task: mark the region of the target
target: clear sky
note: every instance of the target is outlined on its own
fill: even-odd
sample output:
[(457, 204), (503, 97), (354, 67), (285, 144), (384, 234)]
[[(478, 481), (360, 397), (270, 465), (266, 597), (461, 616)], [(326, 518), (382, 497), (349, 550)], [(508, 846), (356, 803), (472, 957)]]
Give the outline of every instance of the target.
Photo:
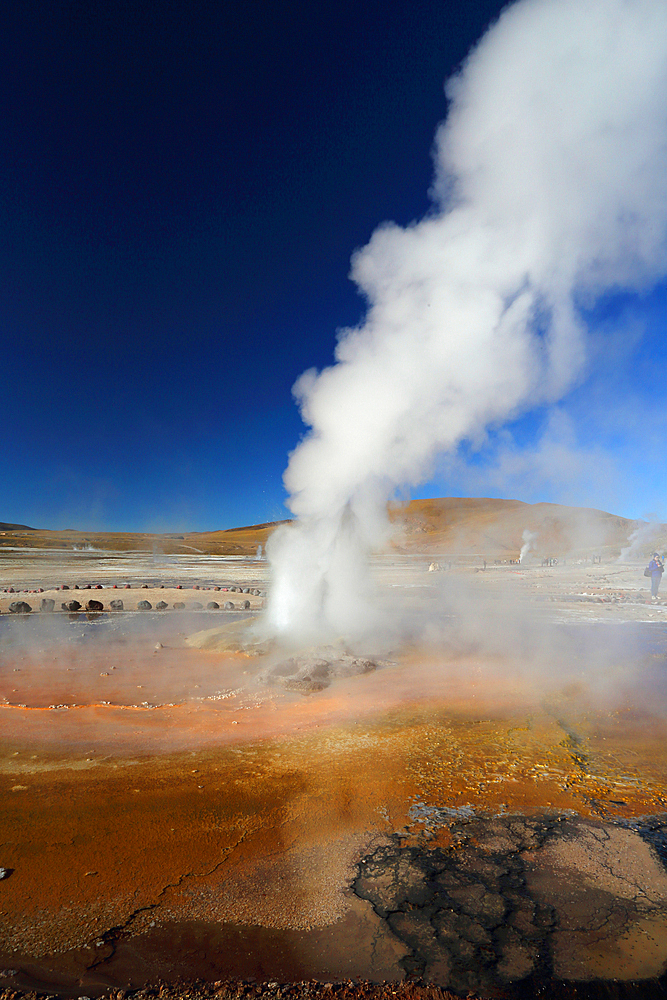
[[(48, 528), (175, 531), (216, 529), (286, 517), (281, 474), (304, 429), (290, 390), (302, 370), (331, 364), (337, 329), (360, 321), (365, 307), (349, 277), (350, 256), (386, 218), (404, 225), (428, 212), (434, 132), (448, 110), (443, 84), (504, 5), (490, 0), (291, 0), (159, 0), (8, 0), (0, 13), (0, 220), (2, 356), (1, 520)], [(485, 495), (592, 505), (630, 516), (667, 516), (664, 494), (665, 288), (641, 297), (610, 295), (586, 315), (595, 337), (585, 379), (555, 410), (532, 413), (436, 464), (431, 481), (413, 495)]]

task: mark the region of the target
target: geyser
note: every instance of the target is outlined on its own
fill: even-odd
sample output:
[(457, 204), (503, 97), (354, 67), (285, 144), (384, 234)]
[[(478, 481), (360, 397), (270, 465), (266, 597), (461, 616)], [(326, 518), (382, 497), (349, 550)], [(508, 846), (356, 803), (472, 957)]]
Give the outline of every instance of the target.
[(610, 289), (643, 290), (666, 273), (667, 171), (667, 6), (660, 0), (521, 0), (506, 9), (446, 87), (450, 114), (436, 132), (433, 211), (407, 228), (384, 223), (352, 260), (352, 277), (369, 303), (364, 323), (340, 334), (333, 367), (304, 373), (293, 389), (310, 432), (292, 454), (284, 477), (296, 522), (274, 533), (267, 549), (275, 575), (267, 622), (274, 634), (300, 638), (359, 637), (379, 623), (365, 568), (367, 552), (387, 537), (386, 501), (399, 485), (423, 482), (438, 451), (450, 450), (534, 405), (556, 402), (582, 375), (586, 362), (586, 331), (579, 311)]

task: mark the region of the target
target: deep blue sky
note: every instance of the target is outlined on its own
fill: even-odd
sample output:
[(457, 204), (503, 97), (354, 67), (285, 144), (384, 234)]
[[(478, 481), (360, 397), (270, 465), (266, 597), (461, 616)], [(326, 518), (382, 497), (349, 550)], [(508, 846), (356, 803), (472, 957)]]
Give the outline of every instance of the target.
[[(433, 131), (447, 112), (443, 84), (503, 5), (469, 0), (242, 0), (8, 0), (0, 14), (0, 247), (0, 313), (3, 349), (0, 519), (39, 526), (119, 530), (206, 530), (286, 517), (281, 478), (288, 454), (304, 431), (290, 389), (302, 370), (331, 363), (336, 329), (359, 320), (363, 305), (348, 277), (350, 255), (384, 218), (406, 223), (428, 211)], [(460, 468), (437, 468), (434, 480), (416, 495), (466, 493), (594, 503), (630, 515), (646, 514), (663, 487), (659, 477), (646, 495), (608, 492), (616, 474), (612, 460), (603, 495), (588, 475), (602, 438), (630, 463), (632, 447), (590, 419), (591, 402), (607, 414), (609, 379), (630, 370), (633, 395), (652, 376), (662, 348), (651, 338), (632, 353), (629, 336), (619, 336), (618, 359), (604, 377), (573, 394), (558, 432), (582, 461), (570, 494), (528, 476), (472, 479)], [(514, 427), (509, 452), (542, 433), (545, 415), (536, 414)], [(646, 300), (640, 311), (663, 337), (664, 294)], [(612, 299), (595, 312), (595, 322), (616, 324), (627, 304)], [(647, 421), (656, 455), (662, 455), (662, 417)], [(626, 325), (634, 330), (637, 322), (633, 305)]]

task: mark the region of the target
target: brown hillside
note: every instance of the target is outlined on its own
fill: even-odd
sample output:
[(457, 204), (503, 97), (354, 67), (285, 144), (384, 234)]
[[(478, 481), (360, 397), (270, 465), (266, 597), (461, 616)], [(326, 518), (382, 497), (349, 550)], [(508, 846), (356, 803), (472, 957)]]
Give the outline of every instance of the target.
[(391, 508), (390, 518), (403, 529), (394, 543), (399, 550), (460, 555), (480, 555), (488, 559), (517, 559), (523, 542), (523, 532), (527, 530), (536, 535), (530, 548), (534, 555), (546, 557), (580, 553), (610, 553), (627, 544), (628, 535), (638, 526), (638, 522), (597, 510), (547, 503), (529, 504), (514, 500), (479, 498), (441, 498), (425, 500), (415, 500), (404, 506)]

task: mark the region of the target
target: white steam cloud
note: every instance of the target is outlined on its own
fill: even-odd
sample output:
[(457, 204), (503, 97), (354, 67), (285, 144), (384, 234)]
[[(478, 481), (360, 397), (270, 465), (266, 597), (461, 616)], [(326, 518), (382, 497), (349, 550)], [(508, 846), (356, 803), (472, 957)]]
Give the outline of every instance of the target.
[(522, 534), (523, 544), (520, 551), (519, 559), (519, 563), (522, 564), (525, 558), (533, 546), (534, 543), (538, 536), (537, 532), (532, 532), (528, 529), (524, 529)]
[(334, 367), (302, 375), (294, 390), (311, 433), (292, 453), (285, 478), (297, 522), (273, 535), (269, 547), (275, 580), (267, 619), (273, 631), (298, 637), (361, 634), (372, 618), (365, 566), (367, 552), (387, 535), (386, 500), (402, 484), (415, 485), (427, 477), (434, 457), (535, 405), (556, 401), (581, 377), (586, 361), (586, 333), (578, 311), (610, 288), (644, 289), (667, 272), (667, 4), (662, 0), (521, 0), (505, 10), (447, 86), (450, 113), (436, 134), (433, 212), (408, 228), (384, 223), (353, 258), (352, 277), (369, 301), (365, 323), (340, 335)]

